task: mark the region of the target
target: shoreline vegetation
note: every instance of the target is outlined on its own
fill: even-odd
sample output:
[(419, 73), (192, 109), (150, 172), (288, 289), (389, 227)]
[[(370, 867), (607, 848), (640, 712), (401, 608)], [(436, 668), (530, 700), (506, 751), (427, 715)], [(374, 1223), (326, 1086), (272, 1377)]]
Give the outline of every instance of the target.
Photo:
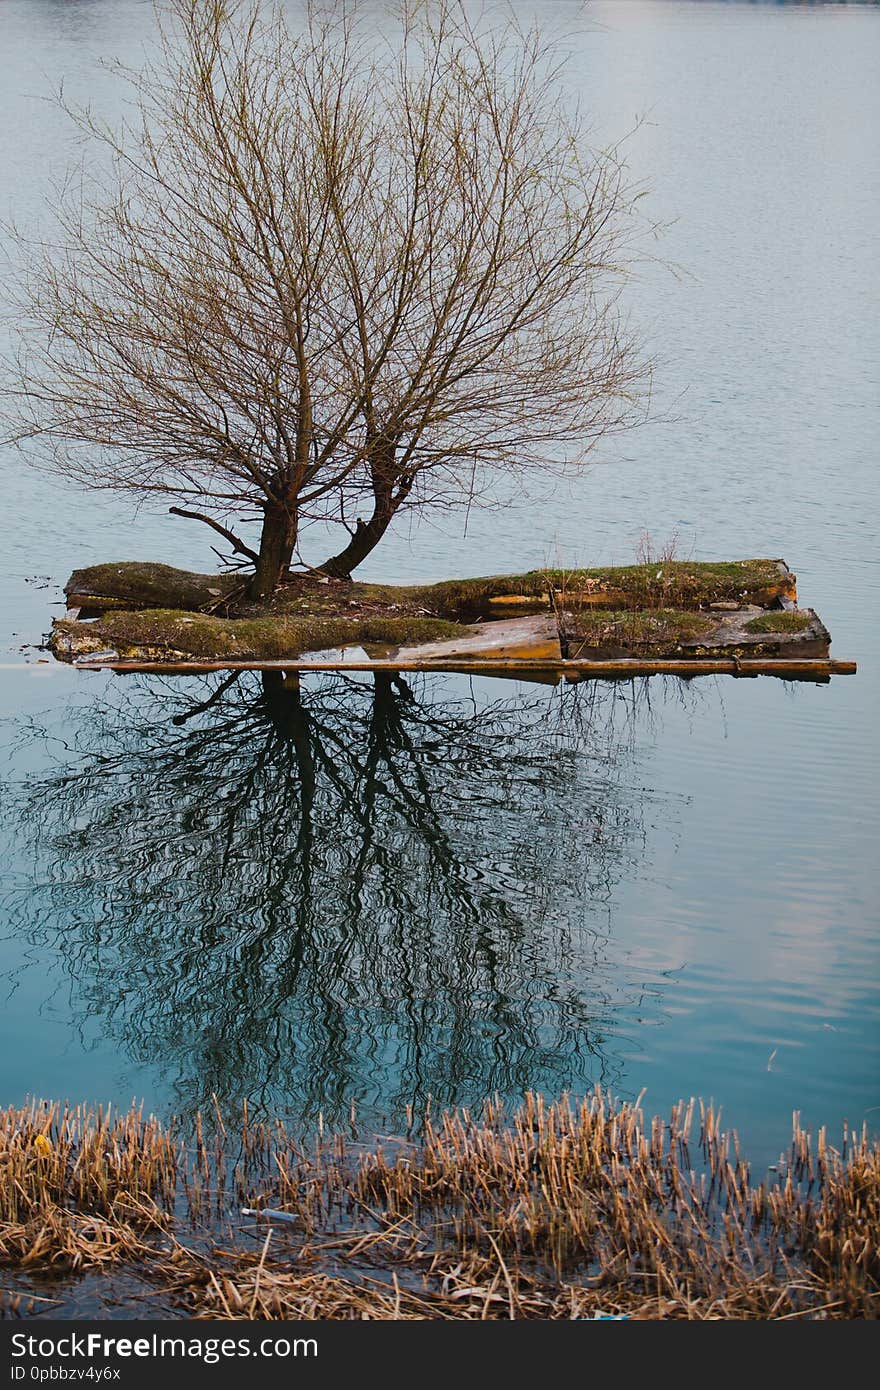
[(481, 1115), (459, 1110), (424, 1117), (416, 1133), (360, 1139), (353, 1114), (348, 1135), (323, 1130), (307, 1143), (243, 1110), (236, 1127), (219, 1114), (197, 1118), (186, 1130), (133, 1109), (126, 1113), (41, 1101), (0, 1113), (0, 1316), (36, 1317), (90, 1301), (90, 1318), (127, 1307), (129, 1316), (213, 1319), (558, 1319), (612, 1317), (640, 1319), (875, 1319), (880, 1308), (880, 1141), (846, 1130), (839, 1149), (803, 1128), (796, 1112), (790, 1147), (763, 1179), (754, 1181), (735, 1134), (721, 1128), (721, 1112), (692, 1099), (647, 1122), (639, 1103), (620, 1102), (598, 1088), (579, 1102), (566, 1096), (551, 1102), (530, 1093), (512, 1114), (489, 1102)]
[(340, 580), (315, 572), (293, 575), (269, 599), (255, 604), (235, 575), (204, 575), (146, 562), (107, 564), (75, 571), (66, 585), (68, 613), (54, 622), (49, 647), (59, 660), (186, 660), (275, 661), (358, 649), (374, 661), (398, 656), (434, 663), (447, 659), (610, 659), (827, 658), (830, 636), (812, 609), (797, 610), (796, 579), (782, 560), (754, 559), (728, 562), (663, 561), (592, 569), (555, 569), (406, 586)]

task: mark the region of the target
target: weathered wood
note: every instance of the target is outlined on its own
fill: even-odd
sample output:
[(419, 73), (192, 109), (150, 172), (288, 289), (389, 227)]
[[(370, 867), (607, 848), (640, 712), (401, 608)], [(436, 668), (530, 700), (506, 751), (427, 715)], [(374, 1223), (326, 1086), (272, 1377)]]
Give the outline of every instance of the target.
[(511, 611), (523, 613), (528, 612), (537, 612), (548, 610), (551, 606), (551, 597), (549, 593), (543, 592), (534, 595), (514, 594), (502, 594), (493, 596), (488, 599), (487, 609), (490, 614)]
[[(715, 601), (734, 600), (766, 607), (785, 598), (797, 600), (796, 578), (783, 560), (753, 559), (733, 562), (694, 562), (666, 561), (653, 565), (609, 566), (596, 569), (546, 569), (517, 574), (449, 580), (429, 584), (394, 586), (322, 580), (328, 587), (319, 611), (328, 614), (326, 599), (331, 592), (341, 599), (343, 609), (350, 599), (393, 605), (396, 611), (419, 611), (466, 621), (495, 614), (507, 604), (514, 611), (524, 612), (554, 606), (634, 608), (663, 605), (695, 609)], [(242, 587), (240, 574), (201, 574), (147, 562), (115, 562), (75, 570), (65, 586), (69, 607), (80, 606), (92, 612), (147, 608), (200, 610), (218, 597), (232, 597)], [(290, 600), (298, 606), (306, 576), (296, 575), (274, 597), (272, 611), (281, 612)]]
[(557, 621), (553, 614), (547, 613), (471, 625), (460, 635), (450, 639), (399, 648), (392, 659), (404, 661), (425, 662), (447, 661), (460, 658), (489, 661), (522, 659), (559, 661), (563, 658)]
[(765, 611), (756, 606), (733, 606), (725, 602), (704, 613), (670, 610), (649, 610), (641, 612), (609, 611), (600, 614), (562, 611), (559, 618), (566, 655), (570, 658), (597, 661), (628, 659), (741, 660), (825, 659), (829, 656), (830, 634), (813, 609), (798, 609), (793, 604), (786, 613)]
[(391, 672), (451, 672), (542, 679), (552, 675), (557, 678), (628, 678), (661, 674), (688, 677), (712, 674), (743, 676), (769, 675), (785, 679), (808, 678), (824, 679), (834, 675), (851, 675), (857, 672), (856, 661), (805, 659), (631, 660), (598, 661), (505, 659), (490, 662), (456, 659), (448, 661), (385, 660), (339, 661), (275, 660), (269, 661), (195, 660), (187, 661), (91, 660), (80, 658), (73, 664), (80, 670), (109, 670), (117, 673), (202, 674), (217, 671), (269, 670), (348, 673), (382, 671)]

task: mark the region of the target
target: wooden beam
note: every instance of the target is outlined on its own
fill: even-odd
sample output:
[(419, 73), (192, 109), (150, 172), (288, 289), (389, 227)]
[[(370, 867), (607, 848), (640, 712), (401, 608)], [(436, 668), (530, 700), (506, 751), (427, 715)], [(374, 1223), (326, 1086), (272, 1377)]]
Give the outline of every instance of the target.
[(477, 675), (502, 675), (514, 678), (629, 678), (659, 674), (687, 677), (715, 674), (742, 676), (768, 675), (785, 679), (800, 678), (826, 679), (831, 676), (856, 674), (857, 662), (844, 660), (781, 658), (774, 659), (638, 660), (621, 659), (610, 661), (499, 659), (490, 662), (461, 660), (427, 661), (406, 660), (316, 661), (289, 659), (267, 660), (181, 660), (173, 661), (117, 660), (90, 661), (82, 657), (73, 663), (80, 670), (110, 670), (116, 673), (199, 674), (217, 671), (271, 670), (309, 672), (361, 673), (366, 672), (453, 672)]

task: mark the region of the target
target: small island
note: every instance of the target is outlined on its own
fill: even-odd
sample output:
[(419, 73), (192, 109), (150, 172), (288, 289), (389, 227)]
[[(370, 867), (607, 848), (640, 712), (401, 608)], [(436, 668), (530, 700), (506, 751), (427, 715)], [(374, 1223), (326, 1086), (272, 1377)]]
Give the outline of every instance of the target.
[(830, 634), (813, 609), (797, 607), (796, 577), (782, 559), (750, 559), (724, 562), (664, 561), (618, 567), (532, 570), (524, 573), (399, 586), (340, 579), (314, 571), (291, 575), (267, 599), (255, 601), (235, 574), (206, 575), (145, 562), (109, 563), (75, 571), (66, 583), (67, 615), (54, 623), (49, 645), (57, 659), (89, 667), (168, 670), (277, 665), (325, 669), (473, 669), (487, 673), (575, 678), (591, 674), (707, 673), (720, 671), (825, 677), (854, 670), (854, 663), (829, 660)]

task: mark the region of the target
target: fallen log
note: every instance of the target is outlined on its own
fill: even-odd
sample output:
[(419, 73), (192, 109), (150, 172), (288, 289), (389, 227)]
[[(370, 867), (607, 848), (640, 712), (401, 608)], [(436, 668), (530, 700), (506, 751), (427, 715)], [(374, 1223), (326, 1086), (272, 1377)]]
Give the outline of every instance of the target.
[(240, 574), (202, 574), (144, 561), (106, 563), (76, 570), (65, 585), (68, 607), (78, 607), (89, 614), (147, 608), (211, 611), (227, 605), (235, 617), (301, 611), (304, 599), (324, 613), (354, 601), (465, 621), (504, 614), (570, 606), (626, 608), (655, 607), (701, 608), (723, 601), (764, 606), (797, 599), (796, 577), (782, 559), (757, 558), (734, 561), (669, 561), (653, 564), (564, 569), (550, 568), (516, 574), (454, 579), (425, 584), (391, 585), (334, 580), (294, 572), (268, 603), (257, 605), (247, 603)]

